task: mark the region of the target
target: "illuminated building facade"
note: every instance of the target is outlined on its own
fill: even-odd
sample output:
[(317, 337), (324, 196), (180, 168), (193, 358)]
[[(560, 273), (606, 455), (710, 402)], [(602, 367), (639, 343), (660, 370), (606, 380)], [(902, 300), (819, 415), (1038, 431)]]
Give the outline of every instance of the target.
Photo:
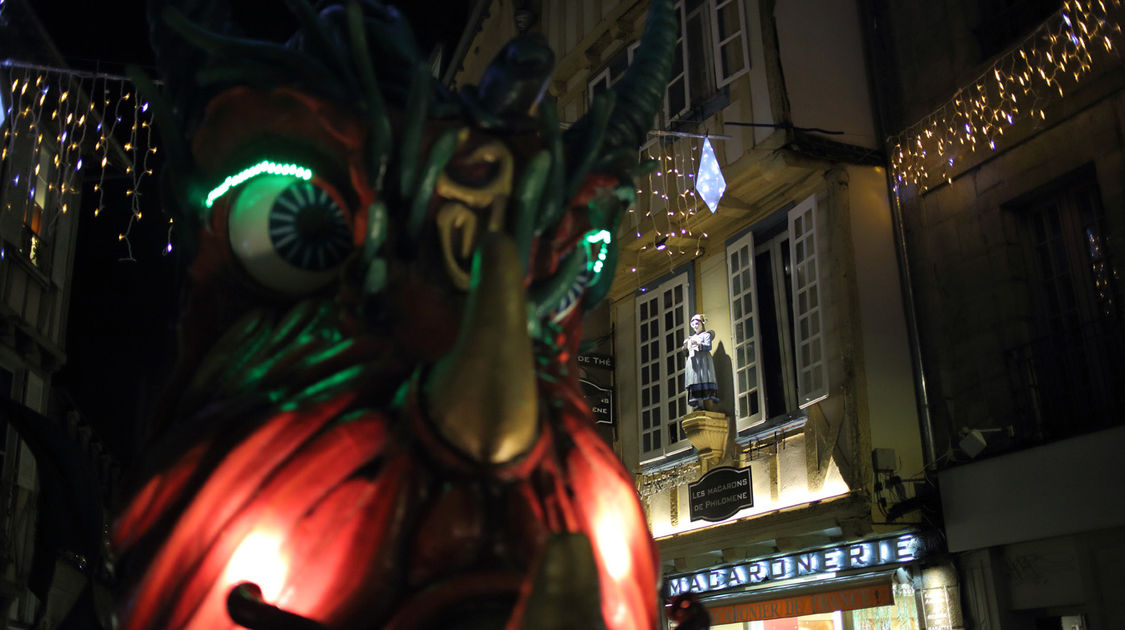
[[(105, 498), (98, 483), (109, 475), (110, 458), (88, 425), (58, 391), (55, 380), (66, 361), (67, 318), (70, 303), (81, 194), (81, 159), (88, 146), (67, 133), (67, 114), (90, 104), (88, 96), (71, 89), (68, 76), (35, 69), (60, 67), (63, 61), (28, 2), (10, 0), (0, 4), (0, 84), (0, 153), (0, 445), (0, 625), (7, 628), (55, 627), (67, 616), (81, 596), (95, 591), (104, 604), (109, 598), (100, 548), (105, 520), (101, 507)], [(108, 627), (108, 608), (103, 606), (102, 626)]]
[[(664, 564), (665, 597), (692, 591), (706, 604), (720, 628), (861, 628), (894, 618), (895, 628), (918, 629), (925, 568), (940, 562), (940, 549), (916, 512), (886, 514), (907, 501), (921, 502), (912, 482), (925, 467), (884, 160), (869, 93), (861, 13), (847, 3), (795, 3), (760, 0), (693, 0), (679, 4), (681, 32), (664, 108), (639, 157), (655, 160), (651, 175), (637, 182), (636, 201), (615, 235), (620, 247), (609, 307), (594, 311), (585, 324), (591, 350), (577, 366), (585, 378), (611, 390), (612, 424), (604, 433), (632, 472)], [(558, 56), (551, 91), (564, 124), (579, 119), (597, 96), (615, 84), (631, 58), (647, 4), (631, 0), (538, 1), (492, 2), (467, 33), (464, 60), (449, 72), (453, 83), (476, 76), (517, 28), (544, 35)], [(720, 400), (693, 411), (684, 387), (689, 323), (697, 312), (705, 315)], [(593, 363), (610, 356), (611, 371)]]
[(1123, 581), (1112, 558), (1124, 554), (1125, 503), (1117, 497), (1116, 481), (1125, 477), (1121, 454), (1125, 444), (1121, 257), (1125, 232), (1125, 166), (1121, 108), (1125, 92), (1125, 68), (1120, 59), (1122, 10), (1119, 2), (964, 2), (945, 0), (910, 7), (869, 2), (873, 67), (897, 201), (903, 226), (926, 385), (927, 460), (940, 488), (948, 546), (958, 568), (966, 628), (1112, 628), (1125, 626), (1125, 613), (1114, 603)]

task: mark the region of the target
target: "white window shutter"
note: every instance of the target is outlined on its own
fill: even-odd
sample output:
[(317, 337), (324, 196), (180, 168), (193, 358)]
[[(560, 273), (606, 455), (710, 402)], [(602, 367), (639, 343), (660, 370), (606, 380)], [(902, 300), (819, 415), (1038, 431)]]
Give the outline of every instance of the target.
[(708, 0), (710, 7), (712, 42), (716, 87), (721, 88), (748, 71), (750, 66), (745, 8), (743, 0)]
[(689, 288), (687, 274), (683, 273), (638, 296), (636, 301), (637, 327), (638, 421), (640, 461), (649, 461), (690, 447), (679, 421), (687, 411), (687, 396), (684, 386), (685, 360), (681, 349), (687, 325)]
[(685, 273), (677, 276), (665, 284), (662, 291), (661, 302), (664, 327), (665, 371), (665, 383), (667, 390), (665, 401), (666, 431), (668, 438), (665, 454), (682, 451), (691, 447), (686, 435), (681, 426), (680, 420), (688, 411), (688, 397), (685, 384), (686, 356), (682, 349), (689, 325), (689, 290), (688, 277)]
[(748, 232), (726, 248), (732, 331), (734, 351), (734, 377), (736, 426), (739, 431), (765, 420), (765, 391), (762, 386), (760, 333), (754, 261), (754, 241), (752, 232)]
[(807, 198), (789, 211), (788, 222), (792, 276), (794, 340), (797, 376), (797, 391), (799, 407), (804, 408), (827, 397), (829, 392), (823, 333), (823, 314), (816, 231), (816, 195)]
[(594, 75), (588, 82), (587, 97), (587, 109), (592, 104), (596, 94), (608, 92), (610, 88), (610, 69), (607, 67)]
[[(688, 61), (688, 52), (686, 32), (686, 15), (683, 1), (677, 3), (677, 9), (679, 16), (679, 33), (677, 41), (677, 48), (673, 62), (673, 66), (665, 94), (664, 105), (665, 121), (671, 121), (689, 110), (691, 106), (690, 99), (691, 92), (689, 85), (690, 77), (687, 71)], [(678, 107), (673, 106), (672, 94), (682, 95), (682, 104)]]
[(645, 461), (662, 455), (664, 443), (662, 410), (660, 386), (663, 380), (660, 375), (662, 364), (660, 346), (659, 326), (660, 322), (659, 294), (645, 294), (640, 295), (636, 301), (637, 315), (637, 366), (639, 434), (640, 461)]

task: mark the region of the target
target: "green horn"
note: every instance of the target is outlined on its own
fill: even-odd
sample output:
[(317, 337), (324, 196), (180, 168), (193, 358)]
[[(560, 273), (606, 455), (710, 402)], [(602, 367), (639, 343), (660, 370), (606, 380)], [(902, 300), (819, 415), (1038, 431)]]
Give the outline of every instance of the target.
[(662, 106), (668, 80), (671, 74), (676, 42), (679, 32), (677, 14), (672, 0), (652, 0), (646, 22), (644, 33), (633, 61), (623, 77), (612, 90), (616, 97), (616, 104), (606, 127), (603, 153), (618, 148), (636, 148), (642, 144), (652, 126), (653, 118)]

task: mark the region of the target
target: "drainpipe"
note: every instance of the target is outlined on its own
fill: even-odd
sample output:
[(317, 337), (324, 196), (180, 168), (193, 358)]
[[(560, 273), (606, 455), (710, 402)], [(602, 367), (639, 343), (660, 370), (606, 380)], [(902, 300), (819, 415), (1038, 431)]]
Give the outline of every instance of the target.
[(918, 327), (912, 278), (909, 263), (901, 205), (892, 172), (888, 165), (886, 173), (891, 201), (892, 226), (894, 237), (894, 242), (900, 273), (900, 287), (903, 297), (915, 387), (925, 465), (927, 468), (935, 463), (937, 457), (935, 447), (932, 420)]
[[(885, 166), (888, 192), (891, 198), (891, 210), (893, 237), (899, 269), (900, 290), (903, 298), (908, 334), (924, 458), (926, 468), (932, 466), (937, 459), (927, 386), (919, 335), (913, 286), (908, 257), (902, 209), (890, 163), (891, 150), (887, 146)], [(879, 48), (882, 37), (878, 32), (881, 26), (876, 8), (880, 3), (870, 0), (860, 0), (857, 4), (863, 25), (865, 64), (868, 70), (868, 90), (876, 110), (874, 118), (876, 137), (884, 139), (888, 137), (884, 132), (885, 121), (889, 119), (887, 113), (888, 101), (893, 101), (893, 94), (888, 93), (888, 82), (881, 90), (874, 79), (876, 74), (888, 75), (889, 51)]]

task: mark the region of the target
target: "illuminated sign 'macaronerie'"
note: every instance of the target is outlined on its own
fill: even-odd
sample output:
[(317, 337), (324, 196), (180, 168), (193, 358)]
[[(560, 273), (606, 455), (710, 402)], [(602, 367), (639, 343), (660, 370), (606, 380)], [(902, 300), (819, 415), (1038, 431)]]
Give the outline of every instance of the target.
[(916, 534), (906, 534), (884, 539), (852, 543), (835, 547), (802, 552), (766, 559), (671, 576), (666, 579), (665, 595), (670, 597), (683, 593), (706, 593), (760, 583), (768, 580), (777, 581), (805, 576), (914, 561), (923, 553), (922, 540)]

